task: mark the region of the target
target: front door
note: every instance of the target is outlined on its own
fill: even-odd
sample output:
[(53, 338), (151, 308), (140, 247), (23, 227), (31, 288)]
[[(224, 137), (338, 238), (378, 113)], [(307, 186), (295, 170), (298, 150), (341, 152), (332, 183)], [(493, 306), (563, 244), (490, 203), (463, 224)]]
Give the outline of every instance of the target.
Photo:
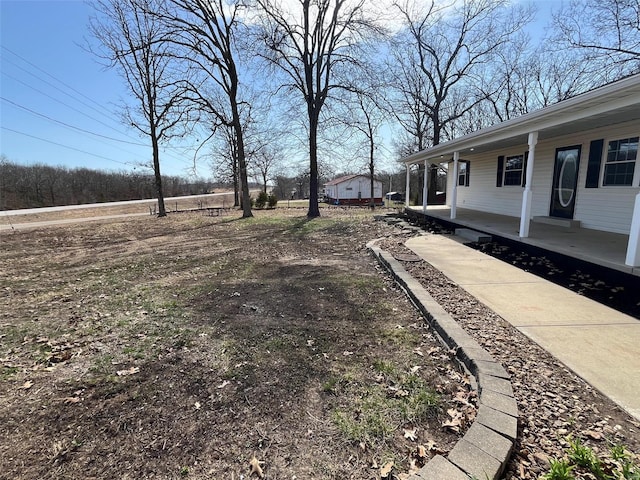
[(576, 195), (581, 147), (580, 145), (568, 147), (558, 148), (556, 151), (550, 212), (550, 216), (573, 219)]

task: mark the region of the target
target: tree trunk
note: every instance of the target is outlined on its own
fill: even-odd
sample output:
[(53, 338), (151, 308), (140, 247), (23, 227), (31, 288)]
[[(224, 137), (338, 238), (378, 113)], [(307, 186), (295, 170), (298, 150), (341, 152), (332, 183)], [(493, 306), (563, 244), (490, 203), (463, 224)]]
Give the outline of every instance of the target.
[(158, 204), (158, 217), (165, 217), (166, 213), (163, 193), (161, 172), (160, 170), (159, 151), (158, 140), (155, 135), (155, 128), (152, 127), (152, 141), (153, 159), (155, 182), (155, 187), (157, 196)]
[(243, 139), (242, 123), (239, 114), (237, 105), (233, 99), (232, 101), (232, 107), (233, 123), (235, 130), (237, 141), (237, 149), (238, 165), (240, 177), (240, 183), (242, 195), (242, 199), (241, 201), (243, 212), (243, 218), (248, 218), (253, 217), (250, 198), (247, 175), (246, 162)]
[[(428, 174), (428, 204), (432, 205), (436, 203), (437, 195), (437, 181), (438, 167), (435, 165), (431, 165)], [(440, 144), (441, 128), (439, 116), (439, 103), (438, 103), (432, 117), (433, 127), (433, 146)]]
[(371, 133), (370, 140), (370, 162), (369, 166), (370, 172), (370, 209), (375, 211), (375, 204), (374, 181), (374, 146), (373, 137)]
[(240, 207), (240, 192), (238, 170), (238, 162), (237, 147), (236, 142), (232, 140), (231, 142), (232, 156), (233, 181), (234, 191), (234, 207)]
[(317, 140), (318, 120), (315, 114), (310, 114), (310, 132), (309, 136), (310, 154), (309, 204), (309, 207), (307, 215), (308, 218), (315, 218), (320, 216), (320, 213), (318, 203), (318, 173), (317, 150)]

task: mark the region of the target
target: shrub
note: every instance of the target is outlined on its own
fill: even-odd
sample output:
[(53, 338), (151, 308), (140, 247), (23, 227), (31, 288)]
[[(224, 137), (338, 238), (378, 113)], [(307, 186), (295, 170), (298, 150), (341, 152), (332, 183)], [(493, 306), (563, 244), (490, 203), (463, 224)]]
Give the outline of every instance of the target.
[(255, 207), (259, 209), (260, 209), (264, 208), (267, 203), (268, 197), (267, 193), (263, 191), (261, 191), (255, 201)]
[(269, 209), (270, 208), (275, 208), (276, 204), (277, 206), (278, 199), (276, 195), (274, 194), (270, 194), (267, 199)]

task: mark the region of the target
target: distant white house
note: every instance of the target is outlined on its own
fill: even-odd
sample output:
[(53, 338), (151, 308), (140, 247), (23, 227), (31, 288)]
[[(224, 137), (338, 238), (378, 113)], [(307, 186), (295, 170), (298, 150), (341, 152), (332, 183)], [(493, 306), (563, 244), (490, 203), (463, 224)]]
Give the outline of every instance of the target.
[(447, 189), (447, 203), (451, 208), (451, 218), (455, 220), (457, 207), (520, 218), (519, 237), (528, 237), (531, 220), (560, 224), (629, 235), (625, 264), (634, 267), (640, 266), (640, 156), (638, 152), (640, 133), (640, 75), (634, 75), (561, 102), (419, 152), (404, 159), (407, 169), (406, 204), (409, 198), (409, 170), (412, 165), (449, 163)]
[(370, 177), (363, 175), (347, 175), (328, 182), (324, 185), (324, 196), (327, 203), (338, 205), (369, 205), (372, 198), (376, 205), (383, 205), (382, 184), (380, 180), (374, 179), (374, 184), (373, 195), (371, 195), (371, 182)]

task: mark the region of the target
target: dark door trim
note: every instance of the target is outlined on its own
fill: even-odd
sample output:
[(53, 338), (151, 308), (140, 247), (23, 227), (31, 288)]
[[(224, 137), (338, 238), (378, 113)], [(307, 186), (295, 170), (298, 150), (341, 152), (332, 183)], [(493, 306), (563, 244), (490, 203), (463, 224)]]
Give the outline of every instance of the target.
[(550, 216), (571, 219), (573, 219), (575, 206), (581, 150), (581, 145), (556, 148), (550, 207)]

